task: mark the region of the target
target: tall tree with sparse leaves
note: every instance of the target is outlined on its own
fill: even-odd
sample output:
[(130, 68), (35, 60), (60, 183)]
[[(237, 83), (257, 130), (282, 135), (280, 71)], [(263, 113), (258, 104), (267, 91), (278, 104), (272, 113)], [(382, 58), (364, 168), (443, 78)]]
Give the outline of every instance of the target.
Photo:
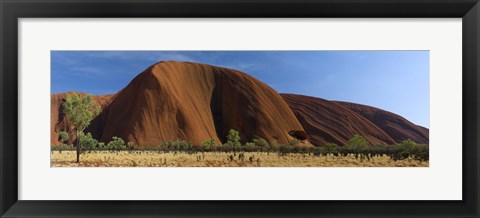
[[(78, 140), (78, 136), (89, 126), (91, 121), (100, 113), (100, 109), (95, 103), (91, 95), (87, 95), (83, 96), (77, 93), (68, 93), (65, 97), (65, 101), (63, 104), (63, 111), (67, 117), (70, 123), (70, 127)], [(76, 152), (77, 163), (80, 161), (81, 145), (77, 139)]]

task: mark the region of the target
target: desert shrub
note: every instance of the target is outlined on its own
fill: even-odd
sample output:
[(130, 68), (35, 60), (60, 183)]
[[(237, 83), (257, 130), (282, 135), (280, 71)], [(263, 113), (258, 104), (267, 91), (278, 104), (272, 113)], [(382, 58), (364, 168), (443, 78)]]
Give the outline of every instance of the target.
[(294, 150), (294, 146), (286, 145), (279, 145), (278, 147), (278, 151), (279, 153), (285, 155), (283, 154), (292, 153)]
[(410, 157), (413, 157), (414, 159), (423, 160), (428, 160), (428, 145), (420, 145), (413, 141), (409, 139), (401, 142), (397, 144), (387, 147), (386, 152), (393, 160), (401, 160), (406, 159)]
[(243, 148), (241, 149), (244, 151), (248, 152), (252, 152), (259, 151), (261, 148), (257, 146), (256, 145), (255, 143), (251, 142), (247, 142)]
[(235, 148), (239, 147), (241, 146), (240, 139), (241, 139), (238, 131), (234, 130), (235, 129), (230, 129), (227, 136), (227, 143)]
[(413, 149), (411, 153), (413, 154), (413, 158), (417, 160), (425, 161), (429, 160), (429, 149), (428, 145), (424, 144), (417, 144), (415, 148)]
[(97, 147), (98, 141), (92, 137), (91, 133), (83, 134), (85, 133), (81, 132), (78, 135), (78, 145), (81, 146), (82, 149), (91, 150), (95, 149)]
[(52, 151), (56, 151), (71, 150), (75, 150), (75, 146), (74, 148), (73, 144), (63, 144), (56, 146), (52, 145), (51, 148)]
[(338, 149), (338, 145), (333, 143), (328, 143), (324, 145), (323, 148), (324, 152), (327, 154), (328, 154), (331, 153), (329, 154), (337, 153)]
[(402, 159), (408, 158), (409, 154), (405, 147), (403, 145), (399, 144), (394, 144), (396, 145), (391, 145), (391, 146), (387, 148), (387, 155), (391, 157), (394, 160), (404, 160)]
[(100, 142), (97, 144), (97, 148), (100, 149), (107, 149), (107, 147), (105, 143), (104, 142)]
[(171, 141), (169, 147), (178, 150), (185, 150), (192, 149), (193, 147), (192, 143), (189, 142), (184, 140), (174, 140), (176, 141)]
[(253, 144), (254, 142), (256, 146), (260, 147), (265, 148), (269, 146), (269, 143), (263, 138), (255, 138), (257, 139), (253, 139)]
[(165, 141), (161, 141), (159, 145), (155, 148), (155, 150), (159, 150), (166, 151), (168, 150), (168, 143), (164, 142)]
[(412, 140), (408, 139), (403, 141), (395, 146), (393, 147), (396, 149), (393, 155), (395, 159), (405, 159), (409, 157), (411, 157), (417, 160), (420, 160), (425, 161), (429, 159), (429, 150), (428, 145), (422, 144), (418, 144)]
[(306, 153), (308, 152), (308, 148), (299, 144), (297, 144), (293, 146), (293, 153)]
[(363, 137), (359, 135), (354, 135), (348, 142), (347, 146), (345, 146), (345, 149), (351, 149), (350, 153), (351, 152), (355, 154), (365, 153), (369, 148), (368, 141)]
[(218, 149), (219, 151), (228, 152), (234, 151), (233, 146), (229, 145), (231, 144), (226, 143), (220, 146), (219, 147)]
[(280, 146), (281, 146), (276, 140), (272, 140), (269, 146), (269, 150), (274, 151), (278, 151)]
[(210, 139), (203, 142), (202, 143), (202, 148), (203, 150), (208, 151), (212, 150), (215, 146), (215, 139), (211, 138)]
[(59, 133), (59, 141), (63, 144), (65, 144), (69, 139), (69, 134), (67, 132), (63, 131), (62, 131), (60, 132)]
[(310, 151), (314, 156), (318, 156), (322, 154), (322, 148), (320, 147), (313, 147), (315, 148), (311, 148)]
[(413, 141), (409, 139), (402, 141), (400, 144), (401, 147), (405, 150), (410, 152), (414, 150), (415, 148), (416, 150), (417, 145), (418, 144)]
[(133, 142), (127, 142), (126, 147), (126, 149), (131, 150), (135, 149), (134, 148), (134, 146)]
[(289, 144), (291, 146), (295, 146), (299, 144), (301, 142), (299, 140), (295, 139), (294, 139), (290, 141)]
[(124, 140), (118, 137), (114, 136), (110, 142), (108, 142), (107, 147), (108, 149), (117, 150), (121, 150), (126, 149), (126, 146)]
[(387, 154), (387, 146), (389, 145), (375, 145), (370, 148), (370, 154), (374, 155), (378, 155)]

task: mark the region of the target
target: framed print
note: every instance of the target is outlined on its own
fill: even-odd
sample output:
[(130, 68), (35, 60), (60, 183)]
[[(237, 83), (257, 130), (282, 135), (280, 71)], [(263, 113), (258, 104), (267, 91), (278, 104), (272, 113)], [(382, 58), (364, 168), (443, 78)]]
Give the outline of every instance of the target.
[(218, 1), (40, 1), (2, 1), (1, 118), (1, 202), (1, 217), (70, 217), (219, 216), (290, 216), (345, 216), (478, 217), (478, 74), (479, 6), (477, 1), (307, 1), (303, 2), (283, 1), (254, 2)]

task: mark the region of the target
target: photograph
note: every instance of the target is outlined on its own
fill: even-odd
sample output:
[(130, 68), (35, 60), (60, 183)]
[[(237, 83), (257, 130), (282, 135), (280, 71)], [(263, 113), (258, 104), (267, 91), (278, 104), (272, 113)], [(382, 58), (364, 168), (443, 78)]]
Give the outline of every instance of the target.
[(194, 51), (61, 50), (50, 50), (51, 86), (50, 167), (429, 167), (429, 124), (430, 108), (429, 63), (430, 54), (428, 50), (354, 50)]

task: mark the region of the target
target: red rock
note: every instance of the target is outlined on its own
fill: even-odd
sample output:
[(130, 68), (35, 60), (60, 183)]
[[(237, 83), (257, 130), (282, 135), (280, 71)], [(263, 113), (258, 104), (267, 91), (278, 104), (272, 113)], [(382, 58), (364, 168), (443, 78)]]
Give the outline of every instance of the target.
[(364, 117), (379, 127), (392, 137), (396, 142), (400, 142), (407, 139), (410, 139), (418, 143), (429, 144), (429, 131), (427, 128), (416, 125), (404, 118), (398, 115), (384, 110), (369, 106), (359, 104), (344, 102), (336, 102), (339, 104), (355, 112)]
[(352, 111), (334, 102), (319, 98), (300, 95), (288, 94), (280, 94), (289, 105), (306, 132), (311, 143), (316, 146), (322, 146), (327, 143), (335, 143), (339, 145), (345, 145), (356, 133), (366, 138), (369, 143), (373, 145), (378, 144), (392, 144), (396, 142), (386, 133), (380, 128), (363, 117)]
[[(87, 130), (102, 141), (108, 141), (115, 136), (142, 146), (157, 146), (162, 141), (168, 141), (182, 139), (198, 145), (212, 137), (217, 142), (225, 142), (227, 133), (231, 128), (239, 131), (243, 142), (250, 141), (259, 136), (270, 142), (276, 141), (283, 144), (287, 144), (295, 138), (288, 134), (290, 130), (303, 131), (302, 127), (289, 107), (277, 92), (262, 82), (240, 71), (202, 64), (169, 61), (155, 64), (141, 73), (111, 99), (111, 103), (103, 109), (100, 115), (95, 119)], [(59, 107), (59, 100), (56, 95), (52, 96), (52, 122), (57, 122), (54, 118)], [(66, 127), (65, 122), (60, 122), (52, 133), (52, 144), (57, 138), (54, 132)], [(304, 145), (311, 145), (305, 140)]]
[[(271, 143), (275, 141), (282, 144), (287, 144), (294, 139), (300, 139), (303, 146), (321, 146), (327, 143), (345, 144), (355, 133), (364, 136), (370, 144), (392, 144), (408, 138), (420, 143), (428, 143), (428, 129), (418, 126), (395, 114), (368, 106), (351, 103), (330, 101), (319, 98), (289, 94), (280, 94), (262, 82), (242, 72), (236, 70), (202, 64), (183, 62), (165, 61), (153, 65), (138, 75), (124, 88), (117, 93), (110, 95), (94, 96), (95, 103), (102, 109), (100, 114), (93, 120), (85, 132), (91, 132), (93, 137), (105, 142), (116, 136), (140, 146), (157, 146), (162, 141), (185, 140), (198, 145), (213, 137), (217, 143), (225, 143), (229, 129), (237, 129), (244, 143), (258, 137), (264, 138)], [(62, 111), (61, 104), (66, 93), (51, 94), (51, 145), (58, 145), (58, 133), (69, 129), (69, 123)], [(75, 140), (70, 134), (70, 143)]]

